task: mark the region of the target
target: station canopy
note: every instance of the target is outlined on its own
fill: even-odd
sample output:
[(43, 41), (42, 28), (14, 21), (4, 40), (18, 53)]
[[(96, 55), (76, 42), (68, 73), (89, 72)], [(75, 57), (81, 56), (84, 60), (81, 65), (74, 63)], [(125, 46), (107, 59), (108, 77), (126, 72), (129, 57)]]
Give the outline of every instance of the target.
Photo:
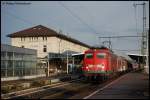
[(135, 61), (139, 63), (147, 63), (145, 62), (146, 56), (147, 55), (135, 54), (128, 54), (128, 56), (129, 56)]
[(67, 58), (67, 54), (69, 58), (71, 58), (73, 54), (78, 54), (80, 52), (70, 51), (72, 50), (67, 50), (61, 53), (57, 53), (49, 52), (48, 56), (49, 54), (49, 57), (47, 58), (51, 59), (56, 58), (60, 58), (62, 59), (65, 58), (63, 59)]

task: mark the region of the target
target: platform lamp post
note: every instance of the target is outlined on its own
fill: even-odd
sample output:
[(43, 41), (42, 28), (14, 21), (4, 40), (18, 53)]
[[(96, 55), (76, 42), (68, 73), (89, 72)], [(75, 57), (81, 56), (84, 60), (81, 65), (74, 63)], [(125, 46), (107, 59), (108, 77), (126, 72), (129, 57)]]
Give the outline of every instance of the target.
[(68, 73), (68, 49), (67, 51), (67, 75)]
[(146, 73), (149, 74), (149, 29), (147, 32), (147, 54), (146, 57), (147, 55), (146, 64)]
[[(68, 42), (67, 44), (67, 75), (68, 73), (68, 61), (69, 63), (68, 58), (68, 49), (69, 51), (68, 46)], [(67, 36), (69, 39), (68, 34), (70, 33), (67, 33)]]
[(47, 75), (49, 78), (49, 55), (48, 53), (47, 60)]
[[(62, 34), (62, 30), (59, 30), (59, 54), (61, 58), (62, 49), (61, 51), (61, 42), (62, 40), (60, 35)], [(59, 64), (60, 70), (62, 70), (61, 64)]]

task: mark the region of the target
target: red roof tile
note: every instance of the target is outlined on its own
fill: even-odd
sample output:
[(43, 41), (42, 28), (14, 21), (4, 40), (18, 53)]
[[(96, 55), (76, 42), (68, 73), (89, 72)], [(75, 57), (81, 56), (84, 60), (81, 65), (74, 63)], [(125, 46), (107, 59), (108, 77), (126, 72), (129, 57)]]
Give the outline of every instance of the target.
[(82, 45), (86, 47), (90, 48), (90, 46), (86, 44), (72, 38), (65, 36), (67, 35), (60, 34), (53, 30), (41, 25), (40, 25), (30, 28), (17, 32), (7, 35), (7, 36), (12, 38), (19, 37), (52, 37), (52, 36), (61, 38), (62, 39), (67, 40), (74, 43)]
[(57, 32), (53, 30), (48, 28), (41, 25), (40, 25), (30, 28), (17, 32), (7, 35), (9, 37), (33, 37), (46, 36), (50, 36), (58, 34), (57, 33)]

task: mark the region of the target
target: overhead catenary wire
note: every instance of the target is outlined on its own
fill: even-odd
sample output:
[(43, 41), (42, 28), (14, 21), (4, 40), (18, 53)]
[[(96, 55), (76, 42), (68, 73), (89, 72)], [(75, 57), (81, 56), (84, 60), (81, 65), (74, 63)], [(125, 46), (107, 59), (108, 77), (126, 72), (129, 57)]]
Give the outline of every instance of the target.
[(142, 36), (130, 36), (126, 35), (128, 36), (113, 36), (101, 37), (98, 38), (126, 38), (133, 37), (131, 38), (136, 37), (144, 37)]
[(96, 34), (98, 34), (96, 30), (87, 23), (74, 13), (66, 6), (60, 1), (57, 2), (64, 8), (74, 17), (78, 19), (81, 23), (85, 25), (90, 29)]
[(13, 14), (11, 13), (13, 12), (7, 11), (3, 12), (13, 17), (14, 18), (23, 22), (31, 25), (35, 25), (36, 24), (32, 22), (22, 18), (17, 16)]
[(113, 49), (111, 50), (120, 51), (141, 51), (139, 50), (127, 50), (123, 49), (125, 50), (121, 49)]

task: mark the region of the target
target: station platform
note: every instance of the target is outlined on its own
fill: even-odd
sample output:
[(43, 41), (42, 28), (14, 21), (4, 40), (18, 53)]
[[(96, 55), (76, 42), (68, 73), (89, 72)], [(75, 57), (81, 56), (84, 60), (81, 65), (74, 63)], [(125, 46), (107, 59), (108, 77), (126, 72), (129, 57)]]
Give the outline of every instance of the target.
[(147, 74), (145, 74), (141, 72), (130, 72), (132, 73), (128, 73), (120, 77), (116, 80), (112, 82), (104, 87), (100, 89), (99, 89), (87, 97), (85, 98), (88, 99), (149, 99), (149, 75)]

